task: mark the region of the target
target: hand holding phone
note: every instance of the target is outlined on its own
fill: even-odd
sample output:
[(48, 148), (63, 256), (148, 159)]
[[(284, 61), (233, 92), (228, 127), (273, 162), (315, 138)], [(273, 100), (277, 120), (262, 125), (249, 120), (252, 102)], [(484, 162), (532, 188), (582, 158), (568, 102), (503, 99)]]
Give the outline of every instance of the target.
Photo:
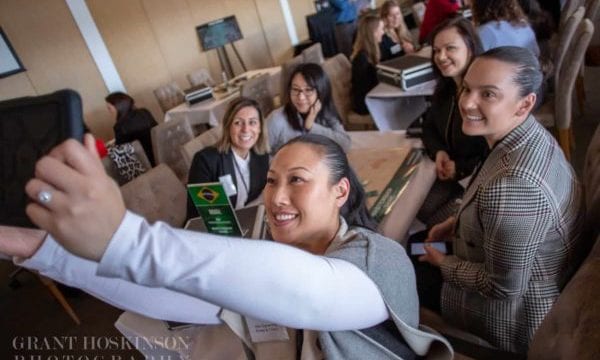
[(423, 255), (426, 253), (424, 248), (427, 244), (431, 246), (435, 249), (445, 254), (447, 253), (447, 250), (446, 243), (441, 241), (439, 242), (421, 242), (413, 243), (411, 244), (410, 253), (411, 256), (419, 255)]

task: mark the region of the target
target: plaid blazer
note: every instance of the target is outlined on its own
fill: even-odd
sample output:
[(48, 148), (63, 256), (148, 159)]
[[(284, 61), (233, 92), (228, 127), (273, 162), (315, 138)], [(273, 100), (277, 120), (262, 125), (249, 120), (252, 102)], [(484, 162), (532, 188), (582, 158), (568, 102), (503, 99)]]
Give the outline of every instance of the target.
[(447, 256), (441, 267), (444, 281), (441, 298), (442, 315), (451, 323), (486, 339), (493, 345), (504, 350), (525, 353), (531, 338), (579, 262), (575, 259), (582, 227), (583, 209), (581, 186), (553, 137), (531, 116), (496, 145), (467, 189), (457, 216), (453, 256)]

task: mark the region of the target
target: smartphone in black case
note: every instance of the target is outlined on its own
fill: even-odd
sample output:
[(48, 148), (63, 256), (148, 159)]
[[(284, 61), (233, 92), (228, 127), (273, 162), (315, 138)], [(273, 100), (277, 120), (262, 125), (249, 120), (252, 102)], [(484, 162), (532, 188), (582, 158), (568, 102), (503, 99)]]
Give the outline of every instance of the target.
[(27, 182), (33, 177), (35, 165), (38, 159), (49, 152), (53, 147), (70, 137), (82, 141), (84, 131), (81, 99), (78, 93), (72, 90), (61, 90), (50, 94), (33, 97), (22, 97), (0, 102), (0, 224), (25, 227), (34, 227), (25, 213), (25, 208), (29, 200), (24, 189)]

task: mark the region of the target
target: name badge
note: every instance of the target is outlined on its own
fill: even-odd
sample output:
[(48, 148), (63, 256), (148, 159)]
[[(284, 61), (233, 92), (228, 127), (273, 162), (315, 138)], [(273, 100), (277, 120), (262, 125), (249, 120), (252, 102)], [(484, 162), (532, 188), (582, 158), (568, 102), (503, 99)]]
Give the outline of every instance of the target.
[(227, 196), (232, 196), (237, 194), (237, 190), (232, 178), (233, 177), (229, 174), (219, 177), (219, 181), (222, 185), (224, 189)]
[(402, 52), (402, 48), (400, 44), (396, 44), (390, 48), (390, 50), (392, 54), (396, 54), (400, 52), (401, 50)]
[(249, 317), (245, 316), (246, 324), (247, 324), (251, 339), (253, 343), (267, 342), (272, 341), (285, 341), (289, 340), (289, 337), (286, 328), (278, 325), (253, 319)]

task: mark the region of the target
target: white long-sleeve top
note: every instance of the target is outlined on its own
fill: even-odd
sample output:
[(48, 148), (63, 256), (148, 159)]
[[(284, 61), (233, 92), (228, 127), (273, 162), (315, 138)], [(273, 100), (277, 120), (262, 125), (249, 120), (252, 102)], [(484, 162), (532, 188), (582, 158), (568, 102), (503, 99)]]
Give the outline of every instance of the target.
[[(218, 316), (221, 307), (258, 319), (294, 328), (334, 331), (367, 328), (384, 321), (389, 315), (377, 286), (363, 271), (347, 261), (315, 255), (293, 247), (273, 242), (231, 238), (175, 229), (161, 222), (150, 225), (141, 217), (128, 211), (105, 252), (100, 264), (77, 257), (67, 252), (49, 236), (34, 256), (20, 264), (66, 284), (78, 287), (115, 306), (154, 318), (184, 322), (210, 324), (220, 323)], [(335, 248), (339, 235), (329, 246)], [(340, 233), (346, 233), (345, 223)]]

